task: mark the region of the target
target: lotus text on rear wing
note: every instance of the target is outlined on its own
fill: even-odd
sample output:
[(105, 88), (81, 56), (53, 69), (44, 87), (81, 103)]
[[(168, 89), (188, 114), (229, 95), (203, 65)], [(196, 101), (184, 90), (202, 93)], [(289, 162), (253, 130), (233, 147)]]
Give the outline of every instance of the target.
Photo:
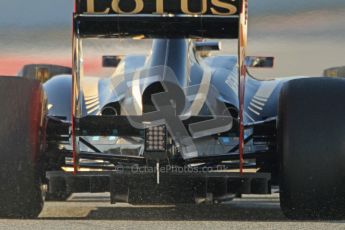
[(238, 15), (241, 10), (241, 0), (153, 0), (104, 0), (77, 0), (77, 13), (81, 14), (85, 13), (92, 14), (165, 14), (200, 15), (210, 15), (227, 16)]

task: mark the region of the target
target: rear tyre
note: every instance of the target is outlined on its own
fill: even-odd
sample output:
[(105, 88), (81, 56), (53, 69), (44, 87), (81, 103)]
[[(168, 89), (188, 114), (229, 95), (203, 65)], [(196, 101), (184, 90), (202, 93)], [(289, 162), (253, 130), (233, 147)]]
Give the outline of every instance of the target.
[(280, 199), (282, 211), (289, 219), (340, 219), (345, 217), (345, 105), (344, 101), (345, 95), (345, 81), (341, 79), (319, 78), (293, 80), (286, 83), (282, 89), (279, 102), (278, 120), (278, 150), (280, 158)]
[(13, 218), (36, 218), (40, 213), (43, 207), (43, 202), (41, 181), (42, 175), (39, 162), (40, 154), (42, 147), (42, 135), (44, 119), (44, 94), (40, 83), (37, 81), (14, 77), (0, 77), (0, 156), (0, 217)]

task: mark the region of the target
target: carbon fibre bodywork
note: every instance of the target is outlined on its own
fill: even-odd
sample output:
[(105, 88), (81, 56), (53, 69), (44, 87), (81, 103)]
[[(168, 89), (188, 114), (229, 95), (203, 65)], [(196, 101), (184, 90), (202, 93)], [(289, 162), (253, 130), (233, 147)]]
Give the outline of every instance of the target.
[[(203, 79), (206, 67), (211, 71), (211, 77), (208, 87), (214, 86), (219, 93), (218, 100), (233, 106), (238, 109), (238, 79), (237, 56), (211, 56), (203, 59), (198, 56), (193, 49), (193, 44), (187, 40), (154, 40), (152, 52), (150, 56), (133, 55), (125, 56), (121, 62), (113, 75), (108, 78), (86, 77), (82, 81), (83, 89), (83, 115), (100, 115), (102, 108), (108, 104), (123, 100), (126, 95), (126, 91), (129, 90), (128, 85), (120, 84), (128, 80), (123, 78), (124, 75), (131, 77), (137, 72), (142, 71), (142, 69), (151, 69), (156, 67), (165, 66), (172, 70), (177, 77), (177, 81), (180, 87), (184, 88), (192, 86), (199, 86)], [(284, 82), (295, 78), (280, 79), (263, 81), (254, 78), (247, 74), (245, 105), (246, 111), (246, 123), (261, 121), (269, 118), (276, 117), (277, 99), (281, 87)], [(48, 96), (50, 107), (49, 115), (53, 116), (64, 117), (70, 121), (71, 108), (69, 99), (71, 94), (71, 75), (60, 75), (53, 78), (43, 85)], [(144, 83), (139, 92), (143, 93), (147, 87), (156, 82), (158, 79), (145, 79), (145, 85)], [(204, 111), (198, 111), (197, 116)]]

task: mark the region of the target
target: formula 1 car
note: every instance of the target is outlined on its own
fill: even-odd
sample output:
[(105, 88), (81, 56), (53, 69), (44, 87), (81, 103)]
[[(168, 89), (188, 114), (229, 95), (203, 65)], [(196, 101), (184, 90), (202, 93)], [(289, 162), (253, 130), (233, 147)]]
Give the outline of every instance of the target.
[[(345, 103), (345, 83), (343, 79), (297, 77), (263, 81), (255, 79), (248, 72), (248, 67), (273, 67), (273, 57), (246, 57), (248, 13), (246, 0), (206, 0), (194, 1), (158, 0), (154, 1), (142, 0), (121, 1), (103, 0), (76, 0), (76, 7), (73, 19), (73, 59), (72, 68), (50, 65), (26, 65), (18, 77), (0, 77), (0, 155), (0, 217), (35, 218), (42, 210), (44, 197), (49, 200), (66, 200), (70, 194), (80, 192), (110, 192), (111, 203), (152, 204), (208, 203), (228, 201), (243, 194), (270, 194), (272, 186), (279, 186), (281, 207), (287, 217), (293, 219), (310, 219), (343, 218), (345, 213)], [(151, 53), (146, 55), (104, 56), (102, 65), (116, 67), (114, 74), (106, 78), (84, 77), (83, 64), (82, 40), (92, 38), (123, 38), (153, 38)], [(210, 51), (220, 50), (219, 41), (200, 39), (238, 39), (238, 55), (210, 55)]]

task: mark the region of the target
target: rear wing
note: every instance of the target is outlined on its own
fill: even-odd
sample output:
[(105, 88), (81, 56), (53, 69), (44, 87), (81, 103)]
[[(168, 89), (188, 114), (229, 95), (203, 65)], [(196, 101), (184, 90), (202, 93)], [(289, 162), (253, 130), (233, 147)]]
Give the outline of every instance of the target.
[(240, 15), (243, 10), (243, 0), (76, 0), (76, 8), (74, 16), (74, 25), (80, 37), (131, 37), (154, 38), (222, 38), (235, 39), (239, 37), (239, 29)]
[(125, 37), (138, 38), (205, 38), (238, 39), (239, 94), (240, 142), (239, 146), (240, 158), (240, 171), (243, 172), (244, 132), (243, 114), (244, 108), (244, 100), (245, 78), (247, 72), (245, 63), (247, 40), (248, 12), (248, 0), (75, 0), (75, 10), (73, 20), (73, 34), (72, 93), (72, 135), (73, 157), (74, 173), (78, 171), (79, 156), (78, 121), (81, 116), (82, 107), (81, 98), (81, 78), (83, 74), (82, 39), (95, 37), (112, 38), (121, 38)]

